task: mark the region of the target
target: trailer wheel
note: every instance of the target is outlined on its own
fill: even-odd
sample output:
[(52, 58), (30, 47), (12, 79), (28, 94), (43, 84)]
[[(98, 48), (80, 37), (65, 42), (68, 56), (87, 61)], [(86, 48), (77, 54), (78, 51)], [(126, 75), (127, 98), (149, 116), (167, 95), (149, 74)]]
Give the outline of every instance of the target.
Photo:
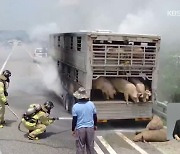
[(75, 101), (73, 96), (72, 96), (68, 94), (67, 93), (65, 100), (65, 105), (64, 103), (65, 110), (71, 113), (72, 107), (73, 106)]

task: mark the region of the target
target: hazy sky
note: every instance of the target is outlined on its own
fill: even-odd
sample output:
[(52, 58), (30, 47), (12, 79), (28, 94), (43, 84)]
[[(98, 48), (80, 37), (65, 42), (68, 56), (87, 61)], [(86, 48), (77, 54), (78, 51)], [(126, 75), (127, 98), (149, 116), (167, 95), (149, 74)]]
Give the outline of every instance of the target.
[[(24, 30), (29, 31), (32, 35), (32, 37), (38, 34), (48, 32), (46, 33), (59, 32), (66, 32), (84, 30), (93, 30), (102, 29), (111, 30), (116, 32), (127, 33), (140, 33), (157, 34), (163, 36), (165, 40), (170, 37), (172, 38), (170, 41), (174, 42), (174, 40), (180, 39), (180, 32), (179, 28), (180, 24), (180, 0), (150, 0), (152, 1), (144, 0), (77, 0), (0, 0), (0, 30)], [(172, 16), (168, 15), (168, 11), (173, 11), (177, 11), (176, 15)]]
[(140, 22), (141, 17), (144, 23), (140, 23), (140, 28), (141, 30), (141, 25), (146, 24), (150, 26), (154, 27), (156, 23), (149, 23), (148, 19), (152, 21), (160, 20), (160, 23), (164, 23), (169, 24), (176, 20), (179, 25), (180, 16), (172, 17), (167, 17), (167, 10), (180, 10), (180, 0), (169, 0), (169, 2), (164, 0), (153, 0), (149, 1), (141, 0), (84, 0), (0, 0), (0, 29), (15, 30), (29, 30), (34, 28), (38, 26), (47, 26), (50, 24), (56, 25), (58, 30), (65, 31), (70, 31), (82, 29), (108, 29), (118, 31), (120, 27), (123, 31), (125, 28), (119, 25), (123, 24), (128, 25), (136, 28), (137, 24), (135, 21), (126, 21), (129, 20), (133, 20), (133, 18)]

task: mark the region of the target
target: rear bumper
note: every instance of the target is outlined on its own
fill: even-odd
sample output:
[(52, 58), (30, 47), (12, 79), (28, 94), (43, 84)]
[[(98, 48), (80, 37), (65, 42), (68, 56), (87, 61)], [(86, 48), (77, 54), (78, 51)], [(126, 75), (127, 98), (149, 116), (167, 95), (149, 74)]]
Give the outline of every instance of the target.
[(112, 120), (125, 119), (129, 119), (146, 118), (152, 118), (152, 109), (153, 103), (132, 103), (128, 104), (118, 101), (107, 102), (107, 104), (104, 100), (104, 102), (94, 102), (96, 107), (97, 111), (98, 120)]

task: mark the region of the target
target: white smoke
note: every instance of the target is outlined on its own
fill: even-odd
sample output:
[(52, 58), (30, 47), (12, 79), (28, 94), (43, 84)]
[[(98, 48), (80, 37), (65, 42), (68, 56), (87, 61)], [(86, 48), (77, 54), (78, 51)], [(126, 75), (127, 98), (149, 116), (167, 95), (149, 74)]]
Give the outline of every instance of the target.
[(58, 73), (57, 66), (57, 65), (53, 59), (49, 57), (47, 60), (46, 58), (46, 62), (38, 64), (42, 74), (41, 73), (42, 77), (43, 83), (46, 87), (49, 90), (54, 92), (59, 96), (61, 95), (62, 89), (61, 82), (59, 81), (61, 81)]
[(79, 4), (80, 0), (59, 0), (58, 2), (59, 6), (66, 6), (75, 5)]
[[(48, 38), (50, 33), (69, 32), (83, 30), (89, 30), (104, 29), (111, 30), (115, 32), (125, 33), (144, 34), (154, 34), (160, 35), (162, 40), (161, 42), (160, 61), (164, 61), (164, 64), (167, 64), (165, 60), (161, 57), (165, 56), (168, 57), (174, 55), (174, 51), (179, 55), (179, 39), (180, 41), (179, 29), (180, 21), (179, 23), (180, 16), (172, 16), (167, 12), (175, 10), (177, 11), (180, 10), (180, 1), (178, 0), (169, 1), (159, 0), (146, 1), (142, 0), (128, 0), (124, 1), (114, 0), (111, 1), (105, 0), (56, 0), (52, 2), (50, 1), (39, 0), (39, 1), (32, 0), (27, 2), (21, 1), (16, 2), (16, 5), (13, 5), (13, 9), (9, 10), (11, 15), (7, 16), (4, 14), (0, 14), (1, 18), (1, 29), (23, 29), (27, 30), (31, 28), (29, 32), (31, 40), (35, 42), (34, 46), (30, 49), (33, 54), (35, 47), (41, 47), (42, 42), (47, 44)], [(9, 1), (2, 1), (0, 7), (0, 9), (9, 8)], [(161, 76), (159, 78), (161, 79), (162, 74), (166, 75), (167, 72), (161, 72)], [(38, 6), (31, 9), (28, 7), (34, 5)], [(17, 22), (11, 19), (17, 19), (22, 22)], [(15, 54), (22, 57), (23, 52), (20, 54)], [(166, 83), (173, 79), (169, 79), (163, 83)], [(5, 55), (0, 53), (1, 55), (0, 59)], [(19, 10), (19, 7), (24, 8)], [(160, 71), (165, 68), (164, 66)], [(38, 15), (37, 12), (41, 12)], [(169, 87), (166, 89), (170, 89)]]
[[(37, 68), (40, 69), (40, 73), (39, 76), (41, 76), (42, 80), (42, 82), (48, 90), (55, 92), (58, 96), (60, 96), (61, 88), (60, 78), (59, 77), (57, 68), (56, 70), (56, 65), (54, 61), (49, 57), (46, 59), (42, 58), (42, 63), (40, 58), (39, 60), (40, 64), (35, 65), (39, 67)], [(33, 42), (29, 47), (30, 50), (30, 47), (32, 52), (33, 50), (34, 52), (35, 48), (44, 47), (44, 46), (48, 47), (49, 41), (49, 34), (55, 33), (59, 33), (60, 31), (60, 29), (56, 23), (48, 23), (50, 24), (43, 25), (39, 25), (32, 29), (31, 29), (30, 33), (30, 37)]]
[[(118, 28), (119, 33), (141, 34), (150, 34), (157, 35), (161, 36), (161, 47), (159, 59), (158, 59), (160, 63), (158, 78), (158, 99), (161, 101), (167, 100), (168, 101), (172, 101), (172, 98), (174, 94), (180, 95), (176, 86), (179, 82), (178, 78), (179, 74), (174, 76), (171, 74), (177, 74), (174, 64), (175, 63), (175, 59), (171, 58), (176, 55), (178, 55), (180, 49), (179, 48), (179, 42), (180, 38), (179, 31), (179, 21), (175, 20), (179, 18), (179, 16), (170, 16), (172, 15), (167, 13), (171, 10), (179, 10), (176, 7), (177, 3), (172, 3), (161, 1), (156, 5), (151, 5), (154, 3), (149, 3), (145, 8), (141, 9), (139, 9), (135, 12), (126, 14), (125, 18), (122, 20)], [(163, 3), (164, 4), (165, 4), (163, 8), (159, 9)]]
[(158, 29), (156, 22), (157, 24), (157, 22), (153, 13), (151, 10), (141, 10), (136, 14), (131, 14), (131, 13), (126, 15), (125, 19), (123, 20), (122, 21), (118, 29), (119, 32), (122, 33), (139, 34), (157, 34), (158, 32), (157, 27)]
[(31, 40), (36, 41), (43, 42), (47, 42), (49, 38), (49, 34), (56, 33), (57, 33), (61, 30), (60, 29), (56, 23), (48, 23), (50, 24), (42, 25), (38, 25), (32, 29), (31, 29), (29, 33), (30, 37)]

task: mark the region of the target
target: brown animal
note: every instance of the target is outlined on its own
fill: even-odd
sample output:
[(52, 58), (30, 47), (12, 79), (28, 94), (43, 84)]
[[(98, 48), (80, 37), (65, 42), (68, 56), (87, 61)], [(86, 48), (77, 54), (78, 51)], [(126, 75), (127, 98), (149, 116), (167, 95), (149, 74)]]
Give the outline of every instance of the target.
[(129, 97), (133, 100), (133, 101), (137, 103), (138, 101), (139, 103), (138, 94), (138, 93), (136, 89), (135, 85), (124, 79), (118, 78), (114, 78), (110, 80), (113, 85), (117, 91), (124, 94), (125, 100), (128, 105)]
[(167, 141), (167, 129), (163, 128), (164, 129), (156, 130), (145, 130), (138, 134), (133, 138), (133, 141), (138, 142), (138, 141), (147, 142), (163, 142)]
[(143, 96), (143, 100), (146, 102), (148, 102), (150, 99), (151, 94), (152, 95), (151, 91), (148, 89), (146, 89), (144, 95)]
[(149, 90), (145, 90), (145, 85), (139, 80), (134, 78), (133, 77), (130, 81), (135, 85), (138, 93), (139, 98), (142, 99), (143, 102), (147, 102), (148, 101), (150, 96), (151, 96), (151, 92)]
[(136, 132), (136, 134), (134, 138), (133, 137), (133, 141), (138, 142), (138, 141), (147, 142), (145, 141), (154, 142), (162, 142), (167, 141), (167, 129), (163, 128), (163, 123), (160, 117), (159, 117), (155, 115), (154, 115), (152, 120), (150, 121), (146, 127), (146, 129), (140, 132)]
[(154, 115), (152, 119), (148, 124), (146, 127), (146, 129), (151, 130), (158, 130), (163, 128), (163, 122), (159, 116), (155, 115)]
[(105, 98), (109, 100), (110, 98), (113, 99), (114, 99), (114, 95), (116, 94), (116, 90), (115, 89), (111, 83), (110, 81), (103, 77), (99, 77), (99, 78), (93, 81), (92, 85), (93, 89), (97, 89), (101, 90)]
[(134, 47), (133, 52), (133, 58), (142, 59), (143, 59), (144, 55), (143, 54), (143, 49), (140, 47)]

